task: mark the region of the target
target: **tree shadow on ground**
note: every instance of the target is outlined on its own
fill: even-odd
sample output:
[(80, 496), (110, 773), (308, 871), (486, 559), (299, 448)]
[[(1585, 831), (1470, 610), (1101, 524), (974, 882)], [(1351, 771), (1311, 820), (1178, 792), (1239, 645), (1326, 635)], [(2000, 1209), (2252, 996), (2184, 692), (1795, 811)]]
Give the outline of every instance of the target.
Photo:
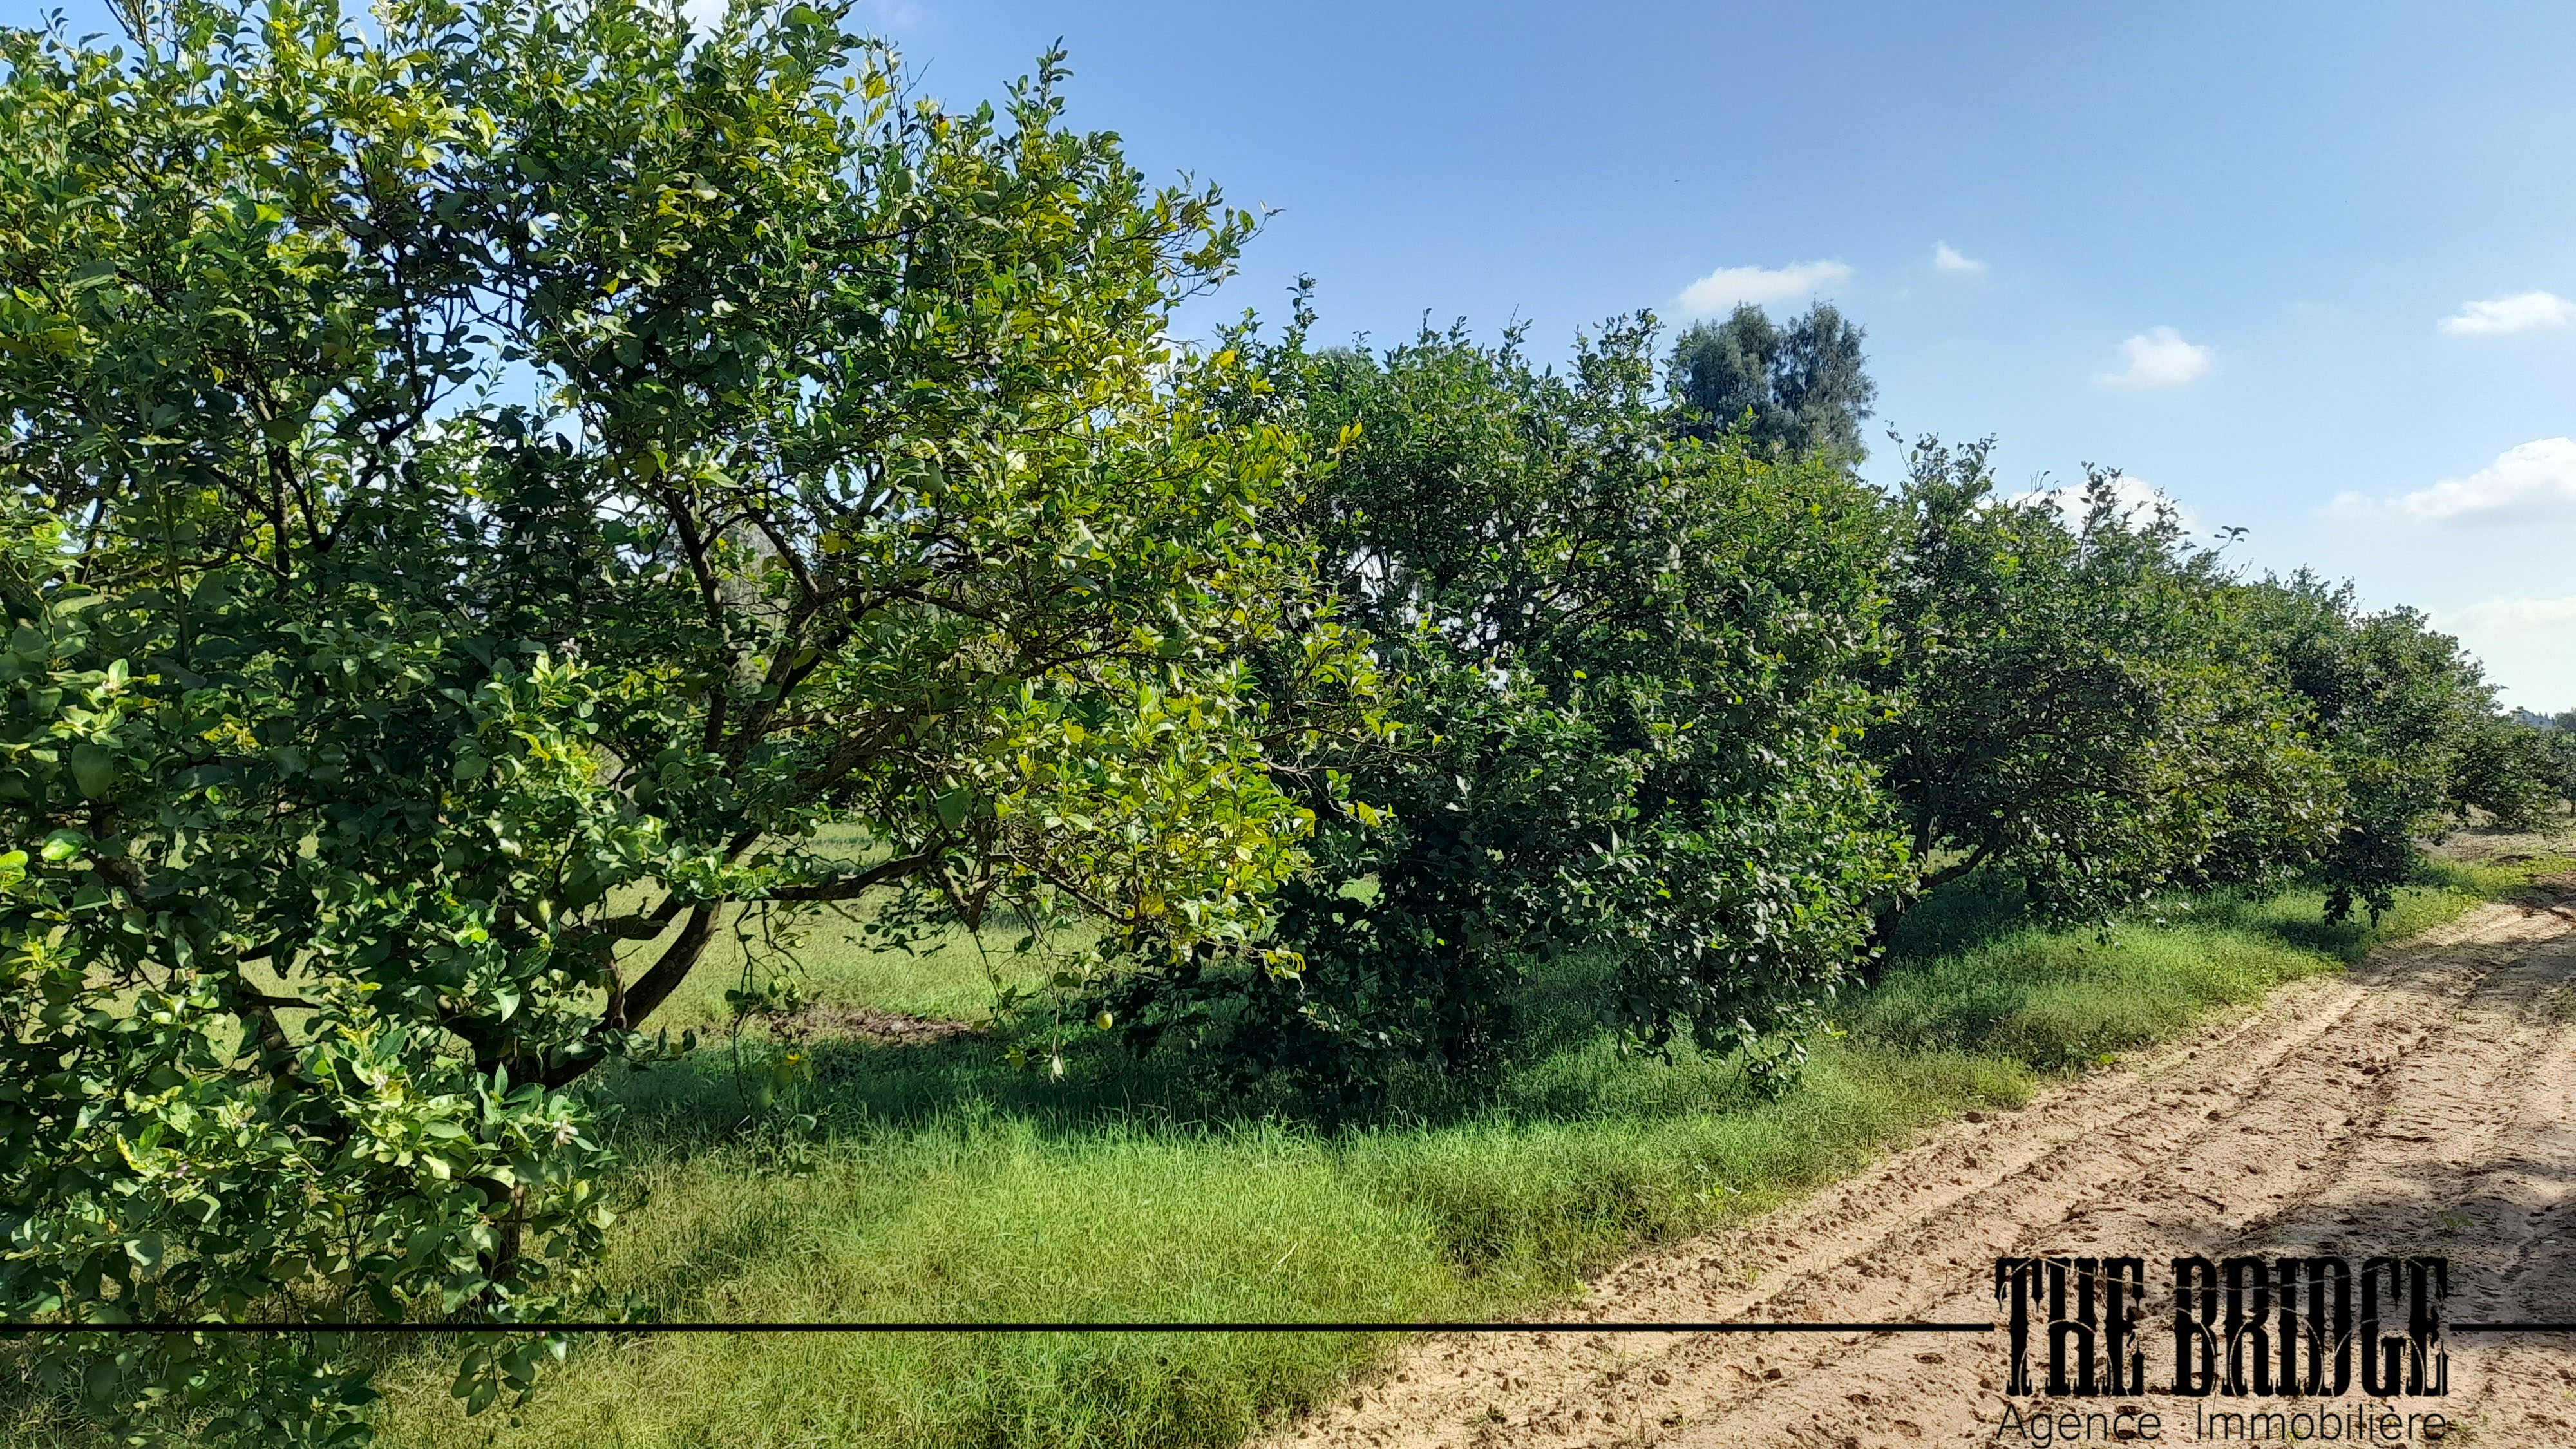
[[(1376, 1111), (1358, 1114), (1306, 1100), (1285, 1078), (1248, 1079), (1176, 1038), (1140, 1056), (1112, 1036), (1040, 1008), (986, 1030), (929, 1041), (829, 1034), (795, 1047), (805, 1058), (792, 1073), (777, 1070), (790, 1046), (745, 1034), (739, 1052), (720, 1046), (643, 1068), (614, 1068), (602, 1088), (623, 1117), (620, 1134), (672, 1148), (738, 1142), (745, 1133), (808, 1117), (819, 1134), (857, 1123), (899, 1127), (967, 1115), (1021, 1121), (1050, 1137), (1121, 1128), (1220, 1130), (1261, 1123), (1315, 1128), (1427, 1125), (1502, 1114), (1523, 1122), (1576, 1120), (1606, 1114), (1659, 1117), (1751, 1106), (1757, 1094), (1731, 1059), (1682, 1049), (1665, 1058), (1624, 1050), (1604, 1025), (1603, 1004), (1615, 996), (1615, 963), (1594, 952), (1529, 961), (1521, 981), (1516, 1046), (1498, 1087), (1469, 1092), (1431, 1070), (1400, 1079)], [(1892, 945), (1890, 968), (1878, 987), (1845, 998), (1836, 1017), (1871, 1039), (1905, 1050), (1999, 1052), (2043, 1071), (2076, 1066), (2158, 1035), (2171, 1023), (2150, 1022), (2114, 1041), (2116, 1022), (2058, 1023), (2022, 1030), (2038, 996), (2067, 997), (2060, 1015), (2097, 1016), (2141, 993), (2135, 984), (2106, 984), (2108, 1007), (2077, 1000), (2085, 978), (2100, 974), (2094, 936), (2043, 931), (2017, 880), (1982, 870), (1934, 892), (1905, 916)], [(2368, 917), (2321, 920), (2308, 896), (2222, 891), (2150, 904), (2114, 931), (2170, 926), (2222, 932), (2350, 962), (2375, 939)], [(2419, 883), (2441, 886), (2460, 868), (2433, 861)]]
[[(668, 1150), (735, 1145), (786, 1122), (818, 1136), (848, 1127), (901, 1128), (966, 1116), (1019, 1121), (1052, 1138), (1119, 1129), (1218, 1131), (1262, 1125), (1330, 1130), (1432, 1125), (1503, 1115), (1520, 1122), (1581, 1120), (1605, 1115), (1659, 1118), (1752, 1106), (1759, 1097), (1734, 1058), (1679, 1046), (1663, 1057), (1623, 1049), (1604, 1023), (1601, 1005), (1611, 997), (1613, 964), (1601, 957), (1575, 953), (1531, 964), (1523, 979), (1516, 1046), (1500, 1082), (1469, 1093), (1434, 1070), (1400, 1071), (1384, 1101), (1365, 1113), (1309, 1100), (1284, 1076), (1248, 1078), (1230, 1070), (1221, 1055), (1171, 1041), (1144, 1055), (1129, 1051), (1111, 1034), (1061, 1023), (1044, 1013), (941, 1039), (891, 1040), (866, 1036), (824, 1037), (793, 1045), (744, 1035), (738, 1049), (720, 1044), (643, 1067), (609, 1067), (600, 1084), (622, 1140)], [(778, 1070), (790, 1048), (804, 1058), (791, 1073)]]

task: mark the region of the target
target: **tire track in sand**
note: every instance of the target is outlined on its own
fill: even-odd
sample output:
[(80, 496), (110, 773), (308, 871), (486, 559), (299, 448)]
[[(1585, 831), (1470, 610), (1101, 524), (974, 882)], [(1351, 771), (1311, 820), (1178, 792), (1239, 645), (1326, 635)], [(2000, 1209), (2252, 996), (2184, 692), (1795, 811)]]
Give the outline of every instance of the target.
[[(2146, 1256), (2155, 1283), (2163, 1259), (2186, 1254), (2435, 1252), (2452, 1258), (2451, 1321), (2576, 1320), (2576, 913), (2563, 906), (2496, 904), (2377, 953), (2342, 975), (2290, 984), (2250, 1014), (2037, 1096), (2022, 1109), (1950, 1124), (1860, 1174), (1744, 1227), (1642, 1256), (1609, 1273), (1565, 1320), (1985, 1321), (1993, 1317), (1992, 1259), (2003, 1254), (2114, 1252)], [(1447, 1335), (1422, 1341), (1376, 1383), (1264, 1440), (1269, 1449), (1569, 1449), (1579, 1446), (1826, 1446), (1849, 1449), (1992, 1441), (2003, 1406), (2001, 1335), (1588, 1335)], [(2576, 1338), (2461, 1336), (2450, 1341), (2452, 1395), (2400, 1407), (2441, 1408), (2476, 1445), (2576, 1444)], [(2166, 1442), (2190, 1443), (2190, 1401), (2154, 1394), (2136, 1401), (2165, 1415)]]

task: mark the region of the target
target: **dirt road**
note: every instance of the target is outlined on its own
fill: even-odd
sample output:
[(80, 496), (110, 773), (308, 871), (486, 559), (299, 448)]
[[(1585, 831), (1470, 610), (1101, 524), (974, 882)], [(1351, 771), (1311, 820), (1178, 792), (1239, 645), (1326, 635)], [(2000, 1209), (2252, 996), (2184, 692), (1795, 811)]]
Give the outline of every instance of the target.
[[(1569, 1321), (1986, 1321), (1995, 1318), (1994, 1261), (1999, 1255), (2136, 1254), (2162, 1279), (2174, 1256), (2424, 1253), (2451, 1259), (2450, 1323), (2576, 1320), (2576, 910), (2492, 904), (2334, 976), (2291, 985), (2253, 1014), (2040, 1096), (2022, 1109), (1957, 1124), (1800, 1205), (1725, 1234), (1631, 1262), (1602, 1280)], [(1281, 1431), (1272, 1446), (1429, 1449), (1433, 1446), (1902, 1446), (2040, 1441), (2005, 1419), (2002, 1334), (1615, 1335), (1526, 1333), (1428, 1339), (1357, 1399)], [(2442, 1411), (2452, 1445), (2576, 1445), (2576, 1335), (2453, 1335), (2447, 1398), (2389, 1400), (2399, 1412)], [(2152, 1393), (2124, 1401), (2159, 1415), (2162, 1443), (2209, 1442), (2198, 1412), (2251, 1405)], [(2171, 1297), (2150, 1300), (2144, 1325), (2170, 1343)], [(2304, 1407), (2382, 1413), (2355, 1383), (2353, 1396)], [(2018, 1407), (2106, 1409), (2107, 1401), (2023, 1400)], [(2168, 1387), (2171, 1347), (2151, 1360), (2150, 1384)]]

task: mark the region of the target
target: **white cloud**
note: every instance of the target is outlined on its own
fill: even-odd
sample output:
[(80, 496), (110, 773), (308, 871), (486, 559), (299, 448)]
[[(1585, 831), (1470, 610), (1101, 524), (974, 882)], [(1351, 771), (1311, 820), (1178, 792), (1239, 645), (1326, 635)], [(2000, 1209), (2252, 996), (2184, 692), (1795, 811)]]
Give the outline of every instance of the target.
[(1934, 250), (1933, 265), (1940, 271), (1963, 274), (1982, 274), (1988, 270), (1987, 263), (1966, 256), (1944, 242), (1937, 242)]
[(2119, 345), (2130, 363), (2125, 373), (2097, 375), (2097, 380), (2107, 385), (2139, 389), (2184, 385), (2207, 373), (2215, 357), (2210, 348), (2186, 342), (2173, 327), (2160, 326), (2126, 339)]
[(2436, 615), (2437, 626), (2449, 631), (2485, 634), (2514, 633), (2576, 624), (2576, 596), (2547, 599), (2524, 599), (2494, 598)]
[(2552, 598), (2491, 598), (2456, 609), (2434, 611), (2430, 622), (2436, 628), (2456, 636), (2484, 664), (2488, 680), (2501, 686), (2504, 702), (2551, 713), (2576, 705), (2576, 600), (2576, 596)]
[(1720, 268), (1690, 284), (1680, 293), (1679, 304), (1685, 315), (1702, 316), (1725, 312), (1742, 303), (1760, 304), (1800, 297), (1846, 280), (1852, 275), (1852, 268), (1840, 261), (1824, 260), (1796, 264), (1776, 269), (1753, 266)]
[(2466, 303), (2460, 312), (2439, 322), (2440, 331), (2450, 335), (2467, 336), (2507, 334), (2542, 328), (2564, 327), (2576, 322), (2576, 303), (2546, 291), (2534, 291)]
[(2441, 480), (2430, 487), (2388, 500), (2376, 500), (2351, 492), (2338, 496), (2328, 511), (2349, 518), (2394, 518), (2428, 525), (2470, 521), (2529, 519), (2576, 512), (2576, 439), (2557, 437), (2525, 443), (2503, 453), (2493, 463), (2465, 477)]
[[(2141, 478), (2123, 474), (2112, 478), (2112, 492), (2119, 516), (2133, 525), (2148, 521), (2159, 504), (2173, 508), (2177, 522), (2187, 533), (2198, 534), (2204, 531), (2197, 514)], [(2003, 499), (2015, 504), (2044, 501), (2055, 507), (2070, 527), (2081, 526), (2089, 506), (2085, 485), (2079, 483), (2032, 490)]]

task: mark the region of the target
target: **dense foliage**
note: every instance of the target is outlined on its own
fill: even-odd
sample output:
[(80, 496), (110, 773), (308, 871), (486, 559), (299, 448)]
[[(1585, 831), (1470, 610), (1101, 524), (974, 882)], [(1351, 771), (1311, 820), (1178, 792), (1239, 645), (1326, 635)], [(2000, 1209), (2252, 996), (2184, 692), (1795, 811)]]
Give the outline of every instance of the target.
[(1124, 1041), (1288, 1088), (1295, 1109), (1338, 1118), (1380, 1108), (1408, 1073), (1472, 1098), (1521, 1047), (1531, 964), (1584, 952), (1588, 1018), (1651, 1050), (1689, 1039), (1777, 1086), (1912, 902), (1970, 871), (2012, 880), (2041, 917), (2099, 923), (2155, 891), (2315, 876), (2334, 915), (2386, 909), (2428, 835), (2473, 811), (2525, 824), (2570, 792), (2565, 741), (2505, 719), (2455, 642), (2310, 577), (2249, 580), (2098, 476), (2080, 499), (1997, 497), (1982, 451), (1923, 443), (1893, 496), (1853, 472), (1872, 395), (1856, 328), (1825, 306), (1782, 328), (1751, 308), (1662, 345), (1651, 317), (1613, 319), (1559, 372), (1452, 331), (1372, 354), (1244, 328), (1203, 352), (1167, 340), (1175, 304), (1226, 274), (1252, 223), (1209, 190), (1149, 188), (1109, 137), (1064, 129), (1054, 56), (997, 111), (910, 100), (893, 56), (845, 30), (846, 6), (744, 6), (707, 34), (642, 0), (390, 0), (362, 25), (325, 0), (174, 1), (129, 13), (130, 50), (0, 30), (0, 1316), (46, 1324), (17, 1361), (115, 1426), (264, 1444), (363, 1439), (366, 1377), (330, 1335), (107, 1337), (81, 1325), (433, 1317), (513, 1327), (466, 1357), (455, 1390), (475, 1410), (534, 1381), (548, 1319), (581, 1308), (609, 1229), (591, 1069), (661, 1051), (645, 1034), (717, 936), (893, 893), (873, 925), (1085, 922), (1111, 975), (1062, 978)]
[(2241, 589), (2256, 646), (2273, 677), (2301, 703), (2300, 722), (2315, 733), (2344, 785), (2345, 799), (2334, 835), (2318, 867), (2329, 888), (2328, 915), (2339, 918), (2358, 906), (2377, 916), (2417, 868), (2417, 838), (2439, 834), (2477, 808), (2517, 826), (2537, 819), (2554, 791), (2546, 750), (2522, 747), (2519, 728), (2498, 713), (2477, 666), (2452, 638), (2430, 631), (2420, 613), (2405, 607), (2372, 613), (2359, 608), (2350, 586), (2331, 586), (2304, 571), (2287, 579), (2269, 578)]
[(1796, 1042), (1862, 955), (1870, 901), (1897, 879), (1900, 861), (1856, 745), (1868, 703), (1851, 670), (1876, 645), (1876, 496), (1831, 462), (1773, 466), (1731, 439), (1714, 446), (1675, 436), (1656, 391), (1652, 325), (1619, 321), (1582, 346), (1568, 376), (1539, 372), (1517, 350), (1431, 333), (1382, 355), (1305, 348), (1302, 328), (1258, 355), (1272, 416), (1340, 447), (1335, 465), (1292, 516), (1349, 618), (1373, 636), (1403, 731), (1393, 745), (1334, 757), (1370, 810), (1326, 817), (1313, 868), (1282, 888), (1278, 939), (1303, 956), (1298, 976), (1134, 981), (1123, 997), (1141, 1034), (1202, 1023), (1211, 998), (1248, 997), (1220, 1037), (1240, 1061), (1286, 1068), (1329, 1093), (1380, 1088), (1397, 1062), (1417, 1062), (1469, 1083), (1491, 1075), (1514, 1034), (1508, 1004), (1529, 958), (1584, 948), (1615, 953), (1619, 966), (1608, 1016), (1650, 1045), (1682, 1032), (1716, 1049)]
[(1889, 651), (1874, 676), (1887, 712), (1866, 740), (1922, 864), (1909, 895), (1984, 867), (2015, 877), (2045, 917), (2097, 921), (2167, 886), (2272, 881), (2313, 861), (2331, 837), (2344, 785), (2307, 732), (2303, 715), (2244, 642), (2230, 583), (2213, 552), (2189, 548), (2169, 509), (2124, 510), (2113, 476), (2097, 474), (2080, 494), (1997, 498), (1981, 446), (1955, 450), (1930, 441), (1913, 450), (1910, 481), (1895, 502)]
[[(972, 923), (996, 901), (1084, 912), (1124, 941), (1237, 951), (1263, 934), (1266, 888), (1297, 868), (1310, 810), (1275, 786), (1239, 651), (1258, 645), (1358, 700), (1366, 665), (1330, 626), (1280, 606), (1300, 585), (1260, 520), (1297, 463), (1295, 438), (1215, 411), (1231, 362), (1175, 356), (1163, 338), (1169, 307), (1226, 268), (1247, 223), (1206, 192), (1149, 190), (1108, 139), (1059, 130), (1053, 62), (998, 115), (905, 101), (892, 59), (809, 7), (740, 13), (701, 44), (675, 15), (611, 0), (580, 7), (420, 0), (353, 24), (329, 4), (155, 7), (127, 53), (0, 31), (0, 599), (8, 633), (0, 672), (0, 1186), (0, 1316), (92, 1321), (447, 1315), (532, 1324), (564, 1311), (607, 1226), (581, 1073), (638, 1046), (655, 1008), (698, 963), (730, 900), (776, 915), (908, 885)], [(259, 1443), (355, 1436), (364, 1392), (328, 1339), (64, 1334), (36, 1345), (35, 1368), (116, 1420), (159, 1408)], [(541, 1345), (521, 1338), (472, 1356), (457, 1389), (476, 1408), (530, 1381)], [(867, 841), (858, 861), (805, 847), (827, 818)]]

